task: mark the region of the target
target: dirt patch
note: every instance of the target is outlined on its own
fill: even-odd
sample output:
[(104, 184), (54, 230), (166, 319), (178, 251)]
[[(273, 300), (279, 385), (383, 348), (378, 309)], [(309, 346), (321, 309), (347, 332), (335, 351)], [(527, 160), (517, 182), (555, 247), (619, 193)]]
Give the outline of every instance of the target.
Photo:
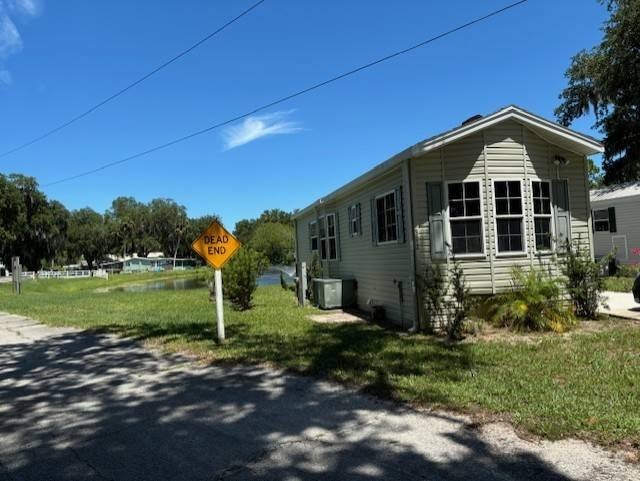
[(311, 321), (319, 323), (335, 324), (344, 323), (361, 323), (368, 322), (364, 313), (354, 311), (332, 310), (322, 314), (311, 315), (307, 316)]

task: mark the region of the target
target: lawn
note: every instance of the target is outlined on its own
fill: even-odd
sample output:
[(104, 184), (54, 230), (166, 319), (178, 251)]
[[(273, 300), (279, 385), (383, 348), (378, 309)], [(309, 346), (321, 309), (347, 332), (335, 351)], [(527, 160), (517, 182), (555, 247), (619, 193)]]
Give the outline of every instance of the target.
[(605, 289), (609, 291), (624, 292), (630, 293), (632, 289), (635, 278), (633, 277), (619, 277), (613, 276), (605, 278)]
[(293, 295), (277, 286), (258, 288), (253, 309), (244, 313), (226, 309), (227, 343), (219, 347), (214, 341), (214, 309), (204, 288), (179, 291), (121, 292), (99, 292), (95, 289), (141, 280), (137, 277), (119, 276), (112, 280), (41, 281), (25, 283), (23, 296), (12, 295), (10, 285), (0, 285), (0, 310), (23, 314), (50, 324), (103, 329), (140, 339), (153, 346), (172, 351), (188, 351), (209, 362), (266, 363), (355, 385), (375, 394), (407, 401), (416, 405), (447, 408), (507, 419), (520, 429), (550, 438), (576, 436), (593, 440), (606, 445), (629, 443), (640, 447), (640, 327), (610, 321), (605, 329), (573, 333), (569, 335), (544, 335), (529, 337), (527, 342), (508, 340), (478, 340), (450, 346), (435, 337), (419, 335), (405, 336), (368, 324), (316, 324), (305, 317), (316, 309), (296, 307)]

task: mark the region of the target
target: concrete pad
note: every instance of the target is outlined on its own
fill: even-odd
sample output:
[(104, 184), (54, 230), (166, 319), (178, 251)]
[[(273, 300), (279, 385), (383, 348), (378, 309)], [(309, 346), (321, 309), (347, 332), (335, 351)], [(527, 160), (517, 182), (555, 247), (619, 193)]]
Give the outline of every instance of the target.
[(632, 293), (615, 292), (611, 291), (607, 291), (603, 293), (606, 299), (606, 306), (601, 306), (601, 312), (611, 315), (623, 318), (635, 320), (640, 320), (640, 304), (636, 303)]
[(256, 366), (201, 366), (180, 355), (165, 356), (150, 352), (130, 340), (69, 329), (62, 333), (30, 325), (10, 331), (0, 326), (0, 340), (5, 340), (0, 352), (0, 480), (74, 481), (79, 480), (281, 480), (292, 479), (335, 480), (504, 480), (640, 480), (640, 467), (623, 463), (622, 457), (578, 440), (532, 442), (520, 439), (509, 425), (490, 425), (476, 429), (467, 417), (443, 412), (420, 413), (400, 405), (379, 400), (335, 384)]

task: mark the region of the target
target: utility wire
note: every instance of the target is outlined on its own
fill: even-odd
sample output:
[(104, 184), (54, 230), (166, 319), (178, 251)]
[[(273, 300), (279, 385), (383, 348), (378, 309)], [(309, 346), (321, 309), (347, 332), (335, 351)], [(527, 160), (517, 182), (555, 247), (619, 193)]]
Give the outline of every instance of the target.
[(115, 161), (104, 164), (96, 168), (43, 185), (46, 187), (77, 179), (135, 159), (166, 148), (230, 124), (277, 105), (337, 81), (374, 66), (417, 49), (435, 41), (488, 19), (527, 2), (529, 0), (521, 0), (482, 16), (402, 50), (393, 53), (353, 69), (271, 102), (260, 106), (250, 111), (170, 141)]
[(236, 22), (256, 8), (267, 0), (259, 0), (241, 13), (185, 50), (168, 60), (137, 80), (96, 104), (91, 107), (87, 110), (54, 128), (36, 137), (29, 141), (7, 151), (0, 153), (0, 158), (2, 158), (19, 151), (36, 143), (54, 134), (87, 116), (101, 107), (138, 85), (203, 44)]

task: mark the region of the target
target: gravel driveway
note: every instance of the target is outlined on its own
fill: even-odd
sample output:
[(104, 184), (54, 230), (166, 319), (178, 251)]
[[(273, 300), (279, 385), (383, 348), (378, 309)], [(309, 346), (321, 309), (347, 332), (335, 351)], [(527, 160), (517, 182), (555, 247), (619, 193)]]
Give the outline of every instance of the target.
[(99, 334), (47, 328), (28, 319), (0, 314), (0, 481), (37, 480), (298, 480), (519, 480), (640, 480), (640, 469), (599, 448), (574, 440), (536, 443), (519, 439), (508, 425), (495, 424), (474, 428), (465, 417), (440, 412), (420, 413), (333, 384), (265, 368), (199, 366), (182, 357), (155, 355), (133, 342)]

